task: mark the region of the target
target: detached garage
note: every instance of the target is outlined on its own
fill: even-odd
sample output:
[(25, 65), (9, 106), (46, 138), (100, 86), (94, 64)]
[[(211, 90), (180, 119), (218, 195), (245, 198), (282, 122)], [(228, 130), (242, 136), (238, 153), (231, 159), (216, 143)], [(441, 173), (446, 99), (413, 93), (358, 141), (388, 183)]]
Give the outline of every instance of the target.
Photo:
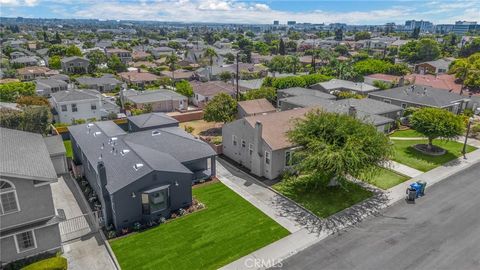
[(59, 175), (67, 173), (68, 171), (66, 155), (66, 150), (64, 146), (63, 141), (61, 136), (57, 135), (58, 136), (54, 136), (44, 137), (45, 143), (49, 152), (50, 156), (56, 172), (58, 176)]

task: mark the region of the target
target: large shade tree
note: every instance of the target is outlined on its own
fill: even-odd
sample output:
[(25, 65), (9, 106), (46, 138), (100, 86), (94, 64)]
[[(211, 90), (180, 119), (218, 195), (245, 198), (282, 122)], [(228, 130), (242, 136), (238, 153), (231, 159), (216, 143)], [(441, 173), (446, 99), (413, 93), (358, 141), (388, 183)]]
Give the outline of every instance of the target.
[(450, 68), (449, 73), (454, 74), (456, 78), (462, 82), (462, 92), (465, 86), (471, 90), (475, 91), (480, 89), (480, 53), (476, 53), (466, 58), (461, 58), (454, 61)]
[(213, 97), (207, 104), (204, 109), (204, 120), (208, 122), (221, 122), (225, 123), (233, 121), (235, 117), (237, 110), (237, 104), (236, 100), (229, 95), (225, 93), (220, 93)]
[(413, 129), (427, 137), (428, 141), (427, 150), (433, 150), (433, 140), (440, 137), (444, 139), (451, 139), (463, 134), (465, 127), (463, 116), (456, 115), (446, 110), (438, 108), (422, 108), (415, 111), (410, 118), (410, 123)]
[(330, 113), (318, 110), (314, 110), (306, 114), (304, 118), (296, 120), (294, 128), (288, 134), (290, 141), (299, 147), (294, 153), (294, 166), (301, 174), (308, 175), (315, 180), (315, 187), (324, 184), (335, 185), (350, 176), (357, 177), (364, 176), (373, 176), (378, 169), (378, 166), (388, 161), (393, 153), (393, 148), (387, 136), (380, 132), (372, 125), (365, 123), (359, 119), (343, 114)]

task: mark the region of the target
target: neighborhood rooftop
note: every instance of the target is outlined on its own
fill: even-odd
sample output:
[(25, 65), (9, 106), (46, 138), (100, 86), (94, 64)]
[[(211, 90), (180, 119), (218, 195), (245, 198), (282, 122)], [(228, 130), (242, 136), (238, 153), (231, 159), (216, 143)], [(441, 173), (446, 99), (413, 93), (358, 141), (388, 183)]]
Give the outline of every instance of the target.
[(50, 154), (43, 138), (40, 134), (27, 132), (4, 128), (0, 128), (0, 175), (15, 177), (25, 178), (44, 181), (54, 181), (57, 179), (57, 175), (50, 158)]
[(391, 99), (410, 102), (427, 106), (441, 107), (445, 107), (457, 102), (464, 100), (466, 97), (446, 91), (441, 89), (434, 88), (427, 86), (409, 85), (391, 89), (369, 93), (369, 95), (373, 97), (377, 97), (385, 99)]

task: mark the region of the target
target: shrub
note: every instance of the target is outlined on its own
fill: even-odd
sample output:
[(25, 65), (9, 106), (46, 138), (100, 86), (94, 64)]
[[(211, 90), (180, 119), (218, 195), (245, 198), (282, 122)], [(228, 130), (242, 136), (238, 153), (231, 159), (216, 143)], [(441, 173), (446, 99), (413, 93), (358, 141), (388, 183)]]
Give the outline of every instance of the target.
[(196, 129), (195, 128), (191, 126), (187, 126), (187, 124), (184, 128), (185, 131), (189, 133), (194, 133), (192, 132)]
[(35, 91), (36, 85), (32, 82), (12, 82), (8, 83), (0, 84), (0, 101), (5, 102), (15, 102), (18, 97), (25, 96), (33, 96), (36, 94)]
[(66, 258), (59, 256), (47, 259), (34, 263), (23, 268), (21, 269), (24, 270), (66, 270), (68, 266)]

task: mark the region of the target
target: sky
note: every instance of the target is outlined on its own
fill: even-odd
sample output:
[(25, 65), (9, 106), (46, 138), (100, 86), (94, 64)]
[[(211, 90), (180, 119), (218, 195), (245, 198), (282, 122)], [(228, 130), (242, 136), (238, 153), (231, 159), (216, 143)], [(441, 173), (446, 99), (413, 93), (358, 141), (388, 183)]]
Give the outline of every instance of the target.
[(356, 1), (338, 0), (334, 1), (314, 0), (261, 0), (257, 1), (243, 0), (0, 0), (0, 16), (7, 17), (101, 19), (170, 21), (181, 22), (253, 23), (261, 23), (270, 24), (275, 20), (279, 20), (281, 24), (285, 24), (287, 20), (312, 23), (331, 23), (340, 22), (350, 24), (383, 24), (389, 22), (404, 24), (405, 20), (413, 19), (430, 21), (436, 24), (447, 23), (453, 23), (458, 20), (476, 21), (480, 22), (480, 0), (428, 0), (420, 1), (404, 0), (376, 1)]

